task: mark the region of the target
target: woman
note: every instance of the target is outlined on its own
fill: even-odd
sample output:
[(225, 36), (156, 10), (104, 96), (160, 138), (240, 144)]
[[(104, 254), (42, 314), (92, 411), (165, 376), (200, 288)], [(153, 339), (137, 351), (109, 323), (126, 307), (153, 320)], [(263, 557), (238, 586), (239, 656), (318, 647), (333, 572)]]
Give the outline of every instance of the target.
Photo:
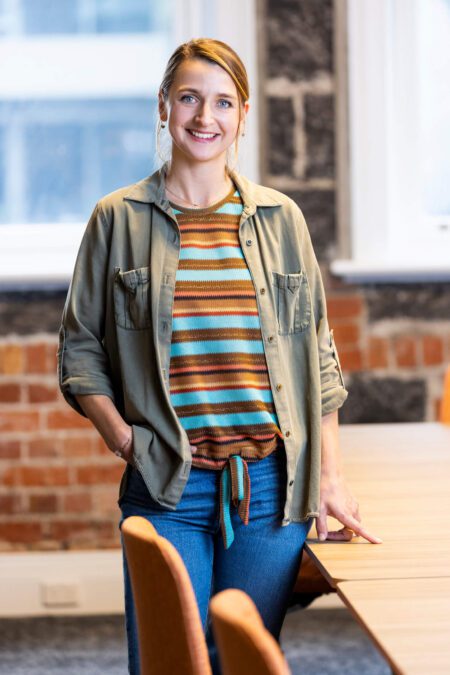
[[(169, 60), (159, 92), (160, 127), (167, 129), (172, 157), (147, 179), (103, 197), (96, 205), (82, 241), (64, 311), (60, 333), (59, 372), (61, 390), (69, 404), (92, 421), (112, 451), (127, 463), (120, 487), (119, 503), (123, 518), (138, 514), (148, 518), (179, 550), (193, 583), (205, 629), (210, 595), (230, 587), (242, 588), (253, 598), (268, 629), (278, 638), (299, 567), (304, 541), (315, 517), (319, 539), (350, 539), (354, 533), (374, 543), (380, 541), (363, 528), (356, 503), (343, 480), (339, 453), (337, 411), (347, 397), (333, 336), (328, 327), (325, 298), (319, 269), (301, 211), (287, 196), (249, 181), (230, 166), (231, 155), (236, 156), (249, 108), (249, 89), (245, 68), (236, 53), (223, 42), (198, 38), (180, 46)], [(135, 619), (127, 566), (124, 558), (126, 613), (130, 673), (139, 673)], [(344, 526), (337, 532), (327, 532), (327, 514), (336, 517)], [(217, 671), (212, 638), (208, 632), (213, 667)]]

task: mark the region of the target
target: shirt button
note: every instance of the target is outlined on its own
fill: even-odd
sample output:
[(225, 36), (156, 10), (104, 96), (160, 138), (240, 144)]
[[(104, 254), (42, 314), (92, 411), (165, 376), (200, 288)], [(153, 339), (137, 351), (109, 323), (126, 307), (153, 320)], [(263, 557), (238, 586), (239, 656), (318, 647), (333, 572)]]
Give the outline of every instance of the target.
[(260, 293), (263, 294), (265, 294), (266, 290), (264, 287), (260, 289)]
[(268, 339), (269, 342), (273, 342), (274, 336), (269, 336)]
[(249, 246), (253, 245), (252, 244), (252, 240), (251, 239), (247, 239), (246, 241), (246, 245)]
[(276, 390), (279, 391), (282, 389), (282, 384), (277, 384), (276, 386)]
[(288, 430), (285, 432), (285, 436), (288, 437), (289, 437), (291, 432)]
[(294, 480), (290, 480), (292, 481), (289, 481), (289, 486), (293, 486), (294, 482)]

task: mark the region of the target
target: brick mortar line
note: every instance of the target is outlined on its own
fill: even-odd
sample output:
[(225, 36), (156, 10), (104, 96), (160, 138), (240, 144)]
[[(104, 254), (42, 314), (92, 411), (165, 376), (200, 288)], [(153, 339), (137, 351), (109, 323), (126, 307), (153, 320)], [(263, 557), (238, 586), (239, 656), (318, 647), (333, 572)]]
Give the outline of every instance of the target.
[[(104, 517), (99, 517), (103, 514), (99, 514), (94, 519), (89, 511), (89, 513), (82, 512), (75, 514), (69, 512), (63, 516), (54, 512), (29, 512), (25, 513), (7, 514), (8, 516), (4, 521), (0, 515), (0, 523), (3, 524), (13, 521), (39, 522), (43, 521), (47, 523), (53, 521), (80, 520), (84, 523), (90, 524), (97, 523), (101, 523), (105, 521), (110, 522), (114, 522), (115, 514), (105, 514)], [(78, 516), (75, 519), (74, 515)], [(121, 510), (117, 507), (119, 512)]]
[(361, 373), (365, 378), (370, 379), (374, 375), (382, 377), (389, 377), (405, 381), (409, 381), (418, 377), (425, 380), (426, 378), (435, 379), (439, 378), (444, 374), (446, 367), (446, 363), (429, 366), (417, 365), (419, 366), (396, 366), (394, 369), (389, 366), (383, 367), (377, 367), (365, 370), (350, 370), (343, 368), (344, 373), (349, 379), (354, 375), (361, 376)]
[(304, 98), (302, 92), (298, 91), (292, 96), (292, 100), (294, 115), (294, 131), (293, 136), (295, 157), (293, 163), (293, 170), (294, 176), (304, 180), (307, 162), (307, 137), (305, 131), (305, 119)]
[(58, 379), (56, 373), (46, 371), (41, 373), (37, 372), (37, 373), (24, 372), (20, 373), (15, 372), (10, 374), (6, 373), (0, 373), (0, 384), (7, 380), (11, 383), (28, 384), (52, 384), (56, 386), (58, 385)]
[(336, 184), (334, 179), (324, 178), (314, 178), (302, 180), (301, 178), (285, 175), (275, 175), (268, 173), (265, 176), (265, 182), (273, 188), (282, 192), (284, 191), (307, 190), (328, 191), (335, 190)]
[[(58, 485), (63, 488), (67, 485), (94, 485), (97, 483), (80, 483), (75, 479), (77, 470), (84, 468), (90, 469), (95, 468), (99, 468), (103, 469), (116, 467), (119, 460), (111, 452), (111, 458), (107, 455), (103, 455), (91, 457), (71, 457), (69, 462), (67, 457), (62, 456), (46, 457), (34, 457), (7, 459), (0, 460), (0, 469), (2, 461), (8, 465), (2, 468), (6, 471), (19, 468), (48, 470), (53, 469), (67, 469), (69, 484)], [(4, 487), (17, 487), (17, 485), (4, 485)], [(72, 473), (74, 480), (70, 480)], [(37, 485), (36, 487), (46, 487)], [(49, 484), (47, 487), (53, 487)]]
[(390, 336), (395, 332), (408, 331), (414, 330), (415, 334), (407, 336), (414, 339), (418, 331), (424, 331), (418, 334), (421, 336), (427, 334), (443, 338), (442, 337), (443, 330), (450, 337), (450, 321), (439, 319), (432, 319), (403, 317), (393, 318), (389, 317), (368, 323), (368, 330), (373, 337), (382, 337), (386, 334), (380, 332), (390, 330)]
[(270, 78), (264, 83), (264, 92), (266, 96), (274, 98), (285, 98), (293, 96), (299, 92), (303, 94), (320, 95), (331, 95), (335, 93), (335, 80), (334, 75), (326, 71), (319, 71), (317, 75), (313, 78), (308, 80), (293, 81), (284, 76), (280, 77)]
[(31, 345), (44, 344), (53, 346), (57, 349), (59, 341), (57, 332), (55, 338), (55, 333), (42, 332), (24, 335), (12, 332), (5, 336), (0, 336), (0, 347), (11, 344), (14, 345)]

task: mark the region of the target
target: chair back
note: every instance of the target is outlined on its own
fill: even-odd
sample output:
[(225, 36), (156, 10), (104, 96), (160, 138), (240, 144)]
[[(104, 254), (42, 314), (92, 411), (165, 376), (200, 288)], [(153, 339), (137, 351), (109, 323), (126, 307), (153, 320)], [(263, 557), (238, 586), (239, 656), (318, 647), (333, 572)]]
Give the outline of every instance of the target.
[(450, 424), (450, 364), (447, 368), (445, 375), (443, 395), (441, 401), (440, 410), (440, 414), (439, 418), (441, 423)]
[(122, 529), (125, 552), (130, 575), (137, 620), (141, 675), (168, 675), (174, 673), (181, 675), (212, 675), (208, 653), (199, 611), (191, 581), (185, 566), (178, 552), (170, 542), (157, 534), (156, 530), (148, 520), (139, 516), (132, 516), (123, 520)]
[(265, 627), (254, 603), (248, 595), (239, 589), (228, 589), (217, 594), (210, 600), (210, 609), (214, 635), (219, 654), (223, 675), (289, 675), (290, 671), (282, 652), (276, 640)]

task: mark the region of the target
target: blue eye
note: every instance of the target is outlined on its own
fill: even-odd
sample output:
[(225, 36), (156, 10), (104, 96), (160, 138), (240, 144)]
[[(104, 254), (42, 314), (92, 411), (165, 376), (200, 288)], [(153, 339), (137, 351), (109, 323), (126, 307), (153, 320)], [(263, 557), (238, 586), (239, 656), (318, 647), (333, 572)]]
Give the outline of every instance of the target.
[(222, 99), (218, 102), (220, 103), (224, 103), (227, 105), (223, 106), (219, 106), (227, 108), (232, 107), (232, 106), (231, 102), (225, 99)]
[(186, 95), (182, 95), (180, 100), (183, 101), (186, 99), (193, 99), (195, 98), (191, 95), (185, 94)]

